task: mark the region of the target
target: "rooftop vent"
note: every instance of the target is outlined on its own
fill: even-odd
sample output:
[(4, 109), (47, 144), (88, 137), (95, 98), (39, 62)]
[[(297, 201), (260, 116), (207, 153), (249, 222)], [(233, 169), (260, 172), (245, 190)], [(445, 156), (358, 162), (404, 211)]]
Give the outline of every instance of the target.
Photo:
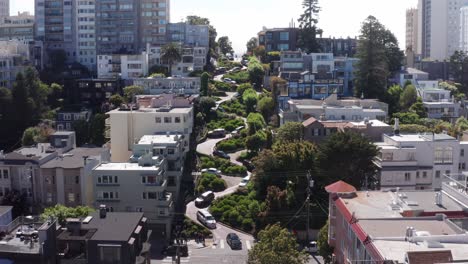
[(100, 205), (99, 208), (99, 214), (101, 219), (102, 219), (106, 218), (107, 212), (107, 210), (106, 205)]

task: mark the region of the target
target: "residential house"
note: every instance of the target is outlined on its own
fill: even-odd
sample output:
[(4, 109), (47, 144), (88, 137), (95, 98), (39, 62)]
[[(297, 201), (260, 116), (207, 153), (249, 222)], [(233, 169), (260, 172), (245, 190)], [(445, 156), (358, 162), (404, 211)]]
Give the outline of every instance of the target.
[(192, 25), (186, 22), (180, 22), (178, 23), (169, 23), (167, 26), (166, 36), (167, 42), (179, 43), (183, 46), (190, 47), (203, 47), (209, 49), (209, 25)]
[(140, 54), (133, 55), (119, 54), (108, 55), (100, 54), (97, 57), (97, 75), (99, 79), (104, 79), (108, 78), (115, 79), (127, 79), (140, 78), (148, 75), (149, 69), (149, 56), (147, 52), (143, 52)]
[(290, 27), (288, 28), (275, 28), (269, 29), (265, 28), (260, 32), (258, 34), (258, 45), (265, 46), (266, 52), (275, 51), (293, 51), (297, 50), (297, 45), (299, 29), (297, 28)]
[(56, 120), (56, 127), (57, 131), (74, 131), (73, 124), (74, 126), (74, 122), (81, 121), (89, 122), (91, 117), (91, 111), (87, 110), (82, 110), (80, 111), (60, 111), (57, 113)]
[(122, 94), (124, 85), (123, 81), (118, 79), (79, 79), (74, 82), (72, 89), (67, 89), (67, 96), (72, 104), (84, 105), (89, 108), (96, 109), (101, 109), (102, 105), (109, 100), (112, 95), (117, 94)]

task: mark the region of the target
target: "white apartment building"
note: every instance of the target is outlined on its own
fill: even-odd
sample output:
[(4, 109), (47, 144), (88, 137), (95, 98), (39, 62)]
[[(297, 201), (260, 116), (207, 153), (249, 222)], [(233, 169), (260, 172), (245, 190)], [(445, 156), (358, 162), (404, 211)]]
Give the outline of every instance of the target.
[(439, 119), (443, 118), (452, 121), (456, 121), (460, 116), (461, 105), (451, 96), (451, 92), (447, 90), (438, 88), (424, 89), (417, 89), (422, 99), (424, 107), (427, 112), (428, 118), (435, 119)]
[(138, 55), (124, 55), (120, 54), (112, 55), (97, 55), (97, 68), (98, 78), (116, 78), (127, 79), (140, 78), (148, 75), (149, 67), (149, 58), (148, 53), (144, 52)]
[(158, 156), (154, 156), (152, 151), (146, 153), (141, 156), (135, 157), (136, 163), (112, 163), (102, 164), (93, 170), (94, 182), (95, 205), (105, 204), (111, 211), (130, 212), (143, 212), (147, 218), (151, 229), (156, 229), (163, 230), (168, 238), (170, 237), (173, 215), (173, 194), (167, 191), (168, 182), (167, 173), (168, 168), (167, 161), (163, 155), (159, 155), (159, 149), (154, 149)]
[(422, 55), (423, 58), (430, 58), (434, 60), (442, 61), (448, 58), (456, 51), (460, 49), (460, 38), (463, 25), (461, 25), (460, 11), (462, 7), (468, 5), (468, 0), (419, 0), (418, 7), (418, 46), (417, 53)]
[(413, 8), (406, 10), (406, 50), (416, 51), (418, 47), (418, 25), (419, 27), (418, 20), (418, 9), (414, 8)]
[(200, 77), (171, 77), (167, 78), (155, 77), (150, 77), (148, 78), (142, 78), (134, 79), (133, 82), (134, 85), (142, 87), (145, 89), (145, 94), (157, 95), (160, 94), (175, 94), (196, 95), (200, 94), (200, 86), (201, 82)]
[(95, 72), (96, 70), (96, 39), (95, 16), (95, 0), (87, 0), (85, 1), (81, 0), (76, 2), (75, 14), (76, 24), (75, 22), (76, 30), (76, 46), (77, 58), (78, 62), (82, 64), (87, 67), (90, 71)]
[(0, 0), (0, 17), (8, 17), (10, 14), (10, 0)]
[(28, 63), (31, 57), (28, 44), (26, 44), (22, 41), (14, 40), (9, 41), (0, 41), (0, 87), (13, 88), (13, 85), (16, 80), (16, 77), (19, 72), (23, 72), (29, 64)]
[(116, 109), (107, 113), (110, 116), (106, 122), (108, 129), (105, 133), (111, 142), (111, 158), (112, 162), (126, 162), (131, 155), (133, 146), (136, 142), (136, 140), (146, 135), (165, 134), (169, 133), (174, 134), (182, 134), (184, 137), (184, 147), (188, 147), (190, 136), (192, 132), (194, 122), (193, 101), (194, 97), (183, 97), (172, 94), (166, 94), (155, 96), (141, 96), (137, 97), (137, 107), (130, 109)]
[[(207, 63), (206, 58), (208, 49), (204, 47), (185, 47), (181, 49), (181, 61), (176, 62), (172, 66), (172, 76), (182, 76), (187, 77), (191, 72), (196, 71), (203, 71), (204, 67)], [(157, 65), (163, 65), (164, 62), (161, 60), (162, 52), (162, 47), (152, 47), (148, 46), (147, 49), (149, 52), (149, 67)]]
[(441, 188), (442, 179), (444, 174), (458, 173), (461, 166), (460, 161), (460, 142), (456, 139), (445, 134), (427, 134), (401, 135), (397, 133), (393, 135), (384, 135), (384, 141), (381, 143), (376, 143), (380, 150), (376, 163), (380, 169), (380, 185), (381, 189), (398, 187), (404, 190), (415, 190)]

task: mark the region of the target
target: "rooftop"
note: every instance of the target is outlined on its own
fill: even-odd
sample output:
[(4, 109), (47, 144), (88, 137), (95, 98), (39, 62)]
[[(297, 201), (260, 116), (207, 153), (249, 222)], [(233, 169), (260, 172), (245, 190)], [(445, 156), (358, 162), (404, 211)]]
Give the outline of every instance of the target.
[(142, 137), (138, 143), (138, 144), (142, 145), (157, 144), (176, 144), (180, 141), (181, 135), (146, 135)]
[(399, 142), (415, 142), (434, 141), (452, 141), (456, 140), (455, 138), (450, 136), (446, 134), (434, 134), (430, 133), (432, 134), (409, 134), (389, 135), (383, 135), (386, 137), (394, 141)]
[(96, 171), (101, 171), (118, 170), (139, 171), (158, 171), (160, 167), (154, 166), (141, 166), (137, 163), (104, 163), (93, 169)]
[(41, 168), (56, 168), (73, 169), (80, 168), (84, 167), (84, 158), (86, 157), (88, 158), (99, 157), (107, 150), (104, 148), (75, 148), (68, 152), (58, 156), (56, 158), (49, 161), (41, 166)]

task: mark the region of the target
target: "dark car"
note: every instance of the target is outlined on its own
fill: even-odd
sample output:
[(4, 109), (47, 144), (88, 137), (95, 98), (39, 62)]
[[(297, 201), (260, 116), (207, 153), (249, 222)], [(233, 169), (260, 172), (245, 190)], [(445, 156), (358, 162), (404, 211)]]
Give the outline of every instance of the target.
[(255, 168), (254, 164), (251, 161), (247, 160), (243, 160), (242, 162), (243, 166), (245, 166), (246, 167), (248, 171), (252, 172)]
[(233, 249), (242, 249), (242, 244), (239, 237), (234, 233), (229, 233), (226, 238), (226, 241), (229, 246)]
[(230, 159), (230, 156), (224, 152), (219, 150), (216, 150), (212, 153), (216, 156), (220, 157), (224, 159)]

